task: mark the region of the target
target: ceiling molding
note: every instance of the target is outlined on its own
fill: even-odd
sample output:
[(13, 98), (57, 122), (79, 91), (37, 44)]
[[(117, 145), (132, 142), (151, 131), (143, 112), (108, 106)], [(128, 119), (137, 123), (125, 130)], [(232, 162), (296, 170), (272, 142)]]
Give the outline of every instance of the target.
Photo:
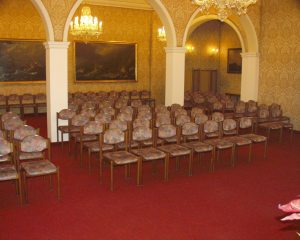
[(85, 4), (98, 5), (115, 7), (128, 8), (134, 9), (149, 10), (153, 10), (153, 9), (149, 4), (142, 0), (134, 0), (130, 1), (118, 0), (86, 0), (82, 3)]

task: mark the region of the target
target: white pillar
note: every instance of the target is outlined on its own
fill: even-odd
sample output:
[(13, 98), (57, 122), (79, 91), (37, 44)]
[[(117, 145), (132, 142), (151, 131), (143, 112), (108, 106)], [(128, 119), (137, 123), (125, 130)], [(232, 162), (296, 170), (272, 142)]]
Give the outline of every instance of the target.
[(185, 53), (186, 49), (183, 47), (176, 47), (172, 48), (165, 48), (166, 54), (166, 81), (165, 104), (166, 106), (170, 106), (171, 104), (176, 103), (183, 105), (184, 103), (184, 92), (185, 70)]
[(44, 45), (46, 49), (46, 81), (47, 103), (47, 120), (48, 136), (51, 140), (51, 142), (55, 142), (58, 140), (56, 134), (57, 125), (56, 122), (56, 113), (63, 109), (68, 107), (68, 50), (69, 42), (45, 42)]
[(241, 88), (241, 100), (246, 101), (250, 100), (254, 100), (257, 101), (258, 99), (258, 86), (259, 78), (259, 54), (254, 52), (247, 52), (241, 54), (242, 58), (242, 67)]

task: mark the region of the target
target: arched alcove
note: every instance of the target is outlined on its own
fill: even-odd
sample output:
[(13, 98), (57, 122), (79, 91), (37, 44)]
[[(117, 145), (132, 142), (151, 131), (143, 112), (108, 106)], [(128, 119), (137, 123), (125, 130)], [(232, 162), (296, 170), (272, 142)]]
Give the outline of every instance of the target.
[[(242, 16), (226, 19), (224, 22), (231, 26), (238, 36), (240, 40), (242, 49), (242, 65), (241, 88), (241, 99), (244, 100), (251, 100), (249, 99), (257, 100), (258, 96), (259, 64), (258, 41), (256, 32), (254, 27), (248, 15), (242, 15)], [(185, 44), (189, 36), (193, 31), (195, 29), (202, 24), (208, 21), (218, 19), (217, 15), (213, 14), (205, 15), (198, 16), (200, 9), (197, 9), (191, 17), (186, 27), (183, 39), (183, 45)]]

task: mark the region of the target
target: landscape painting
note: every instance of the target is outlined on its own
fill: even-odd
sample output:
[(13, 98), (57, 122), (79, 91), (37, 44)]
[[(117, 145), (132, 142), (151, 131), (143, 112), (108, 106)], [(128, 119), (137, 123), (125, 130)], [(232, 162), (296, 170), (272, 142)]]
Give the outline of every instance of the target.
[(137, 45), (134, 43), (122, 43), (100, 42), (91, 42), (87, 43), (79, 42), (75, 42), (75, 60), (76, 82), (122, 82), (137, 81), (137, 71), (136, 67), (137, 61), (136, 57)]
[(29, 83), (45, 81), (46, 79), (45, 54), (45, 48), (43, 45), (42, 41), (10, 41), (2, 40), (0, 43), (0, 83)]

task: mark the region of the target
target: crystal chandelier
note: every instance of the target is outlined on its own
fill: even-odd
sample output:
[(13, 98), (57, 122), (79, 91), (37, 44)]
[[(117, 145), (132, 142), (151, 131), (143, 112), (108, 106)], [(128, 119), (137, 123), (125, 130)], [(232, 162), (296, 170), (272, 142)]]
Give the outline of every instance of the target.
[(163, 27), (158, 29), (158, 35), (157, 36), (158, 40), (163, 42), (166, 41), (166, 34), (164, 26)]
[(100, 34), (102, 34), (103, 31), (102, 26), (102, 21), (98, 21), (98, 18), (91, 15), (91, 11), (90, 7), (86, 6), (83, 6), (81, 10), (81, 14), (80, 19), (77, 15), (75, 18), (73, 23), (73, 21), (70, 22), (70, 33), (74, 36), (79, 38), (83, 38), (86, 40), (90, 37), (96, 37), (98, 38)]
[(199, 5), (200, 11), (208, 13), (210, 8), (214, 7), (217, 10), (219, 19), (223, 21), (229, 16), (231, 12), (235, 12), (239, 15), (246, 14), (248, 6), (257, 2), (257, 0), (192, 0), (193, 3)]

